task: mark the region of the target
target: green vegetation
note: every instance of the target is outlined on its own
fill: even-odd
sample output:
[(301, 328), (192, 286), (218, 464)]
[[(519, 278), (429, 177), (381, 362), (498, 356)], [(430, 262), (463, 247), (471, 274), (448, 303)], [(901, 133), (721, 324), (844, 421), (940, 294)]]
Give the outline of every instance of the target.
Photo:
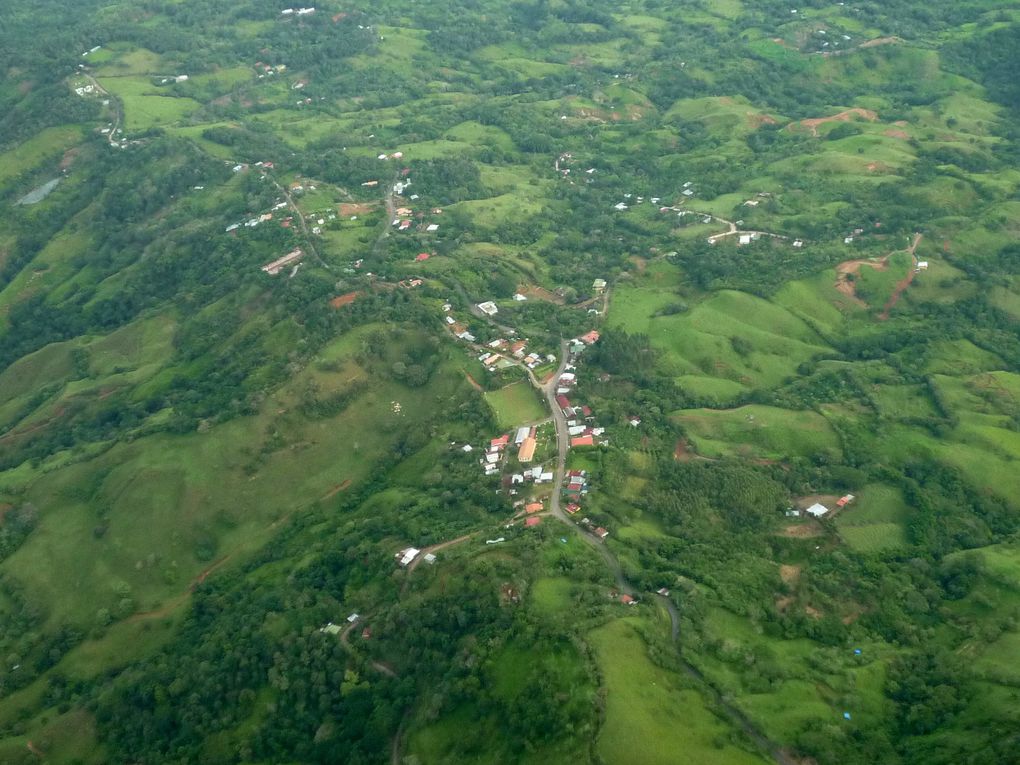
[[(1006, 0), (787, 5), (770, 1), (612, 2), (327, 3), (302, 14), (259, 2), (11, 0), (0, 33), (0, 566), (0, 761), (15, 763), (568, 763), (762, 762), (778, 751), (807, 762), (950, 765), (1015, 759), (1020, 552), (1020, 247), (1019, 14)], [(602, 337), (566, 359), (573, 434), (591, 429), (600, 446), (560, 455), (554, 413), (513, 361), (483, 367), (479, 354), (523, 340), (537, 380), (557, 370), (565, 343), (597, 328)], [(586, 471), (568, 524), (552, 511), (558, 486), (521, 478), (514, 450), (481, 460), (481, 446), (513, 427), (542, 421), (533, 465)], [(856, 501), (815, 520), (792, 510), (848, 494)], [(437, 555), (402, 567), (393, 554), (412, 545)], [(525, 526), (521, 503), (543, 500), (539, 525)]]
[(499, 426), (506, 429), (547, 418), (546, 411), (539, 399), (538, 395), (527, 381), (514, 383), (494, 391), (489, 391), (484, 394), (486, 401), (492, 409)]

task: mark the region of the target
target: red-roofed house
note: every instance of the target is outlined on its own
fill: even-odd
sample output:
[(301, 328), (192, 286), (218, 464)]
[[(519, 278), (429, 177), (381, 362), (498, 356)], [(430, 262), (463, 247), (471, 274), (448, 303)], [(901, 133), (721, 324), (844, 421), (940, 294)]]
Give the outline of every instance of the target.
[(847, 494), (839, 499), (836, 503), (836, 507), (842, 508), (851, 503), (855, 498), (855, 496), (851, 494)]
[(536, 526), (540, 524), (542, 520), (540, 517), (533, 517), (525, 519), (525, 527), (532, 527)]
[(490, 447), (501, 448), (505, 447), (509, 441), (509, 434), (505, 434), (500, 437), (490, 441)]
[(597, 527), (594, 532), (599, 538), (604, 539), (608, 537), (609, 533), (605, 528), (601, 527)]
[(583, 342), (589, 345), (593, 344), (599, 340), (600, 336), (599, 331), (593, 330), (578, 338)]
[(579, 447), (594, 446), (593, 436), (589, 435), (576, 437), (571, 439), (571, 447), (574, 448)]
[(581, 509), (580, 506), (575, 503), (568, 503), (565, 508), (566, 512), (570, 514), (575, 514)]
[(557, 404), (564, 410), (571, 408), (571, 405), (568, 399), (563, 395), (557, 395), (556, 400)]
[(585, 405), (581, 407), (583, 416), (587, 418), (592, 415), (592, 411), (590, 407)]
[(626, 605), (634, 605), (637, 601), (632, 596), (627, 594), (623, 594), (620, 598), (620, 602)]
[(415, 258), (415, 262), (421, 262), (426, 260), (430, 258), (430, 253), (419, 253)]

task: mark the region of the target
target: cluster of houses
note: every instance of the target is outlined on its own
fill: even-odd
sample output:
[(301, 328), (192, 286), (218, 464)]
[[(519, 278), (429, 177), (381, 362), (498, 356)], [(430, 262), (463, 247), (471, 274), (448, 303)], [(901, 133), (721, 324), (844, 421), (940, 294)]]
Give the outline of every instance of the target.
[(597, 425), (590, 406), (584, 405), (576, 405), (567, 397), (572, 393), (576, 382), (575, 367), (568, 364), (557, 382), (556, 395), (556, 402), (565, 416), (571, 448), (591, 447), (608, 442), (604, 439), (605, 429)]
[(596, 526), (589, 518), (585, 517), (578, 522), (597, 537), (600, 539), (604, 540), (609, 536), (609, 532), (604, 527)]
[(259, 61), (256, 61), (254, 66), (258, 79), (264, 79), (267, 77), (272, 77), (278, 74), (285, 72), (287, 68), (286, 64), (272, 65)]
[[(395, 208), (391, 225), (399, 231), (408, 231), (414, 224), (413, 218), (417, 217), (420, 221), (418, 229), (428, 233), (433, 233), (439, 230), (439, 224), (425, 222), (425, 213), (417, 213), (410, 207), (402, 203), (399, 207)], [(406, 167), (400, 171), (400, 179), (393, 185), (392, 190), (394, 196), (403, 198), (407, 189), (413, 184), (408, 178), (411, 169)], [(397, 151), (388, 154), (383, 152), (376, 158), (383, 161), (392, 160), (400, 160), (404, 156), (402, 152)], [(418, 201), (420, 197), (415, 192), (406, 197), (411, 202)], [(432, 208), (429, 212), (433, 215), (442, 215), (442, 208)], [(379, 181), (369, 181), (362, 184), (364, 186), (376, 186)]]

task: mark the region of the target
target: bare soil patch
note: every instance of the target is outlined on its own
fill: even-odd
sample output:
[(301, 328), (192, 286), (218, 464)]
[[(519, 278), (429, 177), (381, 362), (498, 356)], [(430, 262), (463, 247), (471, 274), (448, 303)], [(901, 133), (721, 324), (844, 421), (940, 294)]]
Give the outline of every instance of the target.
[(326, 494), (320, 499), (324, 500), (329, 499), (338, 493), (347, 489), (351, 484), (351, 479), (346, 479), (341, 483), (336, 485)]
[(797, 565), (784, 564), (780, 566), (780, 575), (781, 579), (785, 584), (792, 585), (796, 584), (799, 580), (802, 568), (801, 566)]
[(561, 305), (565, 302), (563, 298), (544, 288), (536, 285), (519, 285), (518, 292), (529, 299), (534, 299)]
[(834, 507), (836, 502), (839, 498), (839, 495), (826, 495), (814, 494), (801, 497), (794, 500), (794, 504), (798, 509), (803, 510), (812, 505), (818, 503), (830, 508)]
[(473, 388), (479, 392), (484, 392), (483, 387), (465, 370), (464, 372), (465, 377), (469, 383)]
[(814, 538), (822, 536), (824, 532), (822, 528), (817, 522), (812, 520), (804, 523), (788, 525), (778, 535), (788, 538)]
[(885, 131), (884, 131), (883, 135), (904, 140), (908, 140), (911, 136), (903, 130), (890, 129)]
[(370, 213), (376, 205), (376, 203), (339, 203), (337, 207), (339, 215), (348, 217), (350, 216)]
[(747, 115), (749, 126), (753, 129), (757, 129), (764, 125), (773, 125), (778, 124), (778, 120), (770, 115), (761, 113), (748, 112)]
[(818, 136), (818, 126), (831, 122), (845, 122), (850, 120), (852, 116), (857, 116), (872, 122), (879, 120), (876, 111), (860, 108), (852, 108), (830, 117), (805, 119), (799, 123), (810, 130), (813, 136)]
[(691, 451), (689, 445), (685, 439), (678, 439), (675, 445), (673, 456), (676, 461), (683, 462), (691, 461), (695, 456)]
[(354, 291), (340, 296), (336, 297), (330, 301), (330, 304), (333, 308), (338, 309), (355, 301), (360, 293), (356, 291)]
[(822, 618), (823, 615), (822, 612), (810, 606), (805, 606), (804, 610), (807, 615), (813, 619), (817, 620)]
[(887, 257), (877, 260), (858, 259), (846, 261), (836, 265), (837, 279), (834, 285), (836, 290), (855, 301), (859, 306), (866, 307), (866, 303), (856, 296), (854, 282), (849, 276), (858, 274), (864, 265), (879, 271), (888, 270)]

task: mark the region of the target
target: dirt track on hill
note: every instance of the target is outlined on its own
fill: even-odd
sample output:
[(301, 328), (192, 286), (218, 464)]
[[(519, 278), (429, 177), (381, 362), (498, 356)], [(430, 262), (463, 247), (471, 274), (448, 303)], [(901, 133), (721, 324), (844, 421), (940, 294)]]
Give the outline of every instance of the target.
[(831, 122), (844, 122), (849, 121), (852, 116), (859, 116), (869, 121), (873, 122), (878, 120), (878, 115), (875, 111), (861, 108), (853, 108), (844, 111), (838, 114), (823, 118), (814, 118), (801, 120), (799, 124), (810, 129), (812, 135), (816, 137), (819, 135), (818, 130), (818, 126)]

